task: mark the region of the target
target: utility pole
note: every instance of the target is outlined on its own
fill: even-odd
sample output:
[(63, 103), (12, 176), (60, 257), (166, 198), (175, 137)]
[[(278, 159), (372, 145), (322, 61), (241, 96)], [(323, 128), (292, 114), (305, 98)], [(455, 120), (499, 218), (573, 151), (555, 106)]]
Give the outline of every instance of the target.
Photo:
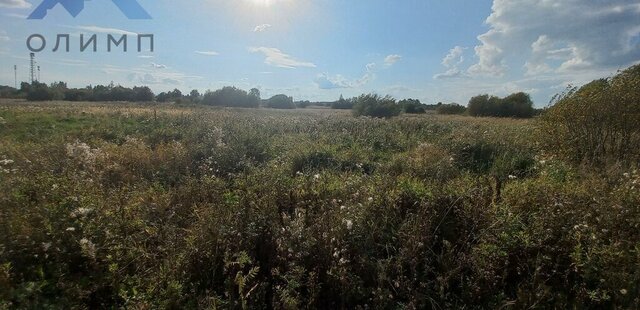
[(38, 81), (41, 81), (40, 68), (39, 64), (37, 67), (38, 75)]
[(18, 88), (17, 83), (17, 65), (14, 65), (14, 77), (15, 89), (17, 89)]
[(36, 81), (35, 72), (35, 53), (30, 53), (30, 81), (32, 84)]

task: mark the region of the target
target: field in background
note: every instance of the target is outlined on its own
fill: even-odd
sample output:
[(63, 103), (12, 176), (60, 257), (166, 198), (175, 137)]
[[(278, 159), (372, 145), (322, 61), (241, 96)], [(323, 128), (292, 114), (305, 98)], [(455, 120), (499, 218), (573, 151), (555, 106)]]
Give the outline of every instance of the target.
[(262, 308), (265, 304), (277, 308), (458, 308), (471, 305), (489, 307), (639, 307), (640, 290), (640, 208), (640, 173), (616, 166), (600, 170), (570, 164), (540, 150), (535, 121), (426, 114), (385, 119), (354, 118), (349, 111), (319, 109), (271, 110), (98, 103), (32, 103), (3, 100), (0, 109), (0, 306), (27, 307), (122, 306), (138, 308)]

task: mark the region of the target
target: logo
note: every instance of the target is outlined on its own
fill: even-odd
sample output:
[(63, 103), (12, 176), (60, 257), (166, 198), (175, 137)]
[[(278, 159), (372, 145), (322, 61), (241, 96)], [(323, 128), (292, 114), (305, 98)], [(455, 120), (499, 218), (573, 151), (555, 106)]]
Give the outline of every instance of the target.
[[(47, 12), (58, 4), (60, 4), (67, 10), (69, 14), (75, 17), (84, 9), (84, 2), (89, 0), (44, 0), (28, 17), (28, 19), (43, 19), (47, 14)], [(152, 18), (144, 8), (135, 0), (111, 0), (128, 19), (150, 19)]]

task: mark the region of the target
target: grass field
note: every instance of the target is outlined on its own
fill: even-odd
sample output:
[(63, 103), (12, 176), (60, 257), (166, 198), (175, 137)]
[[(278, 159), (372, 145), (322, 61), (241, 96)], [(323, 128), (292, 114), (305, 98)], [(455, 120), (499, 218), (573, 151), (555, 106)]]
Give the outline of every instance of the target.
[(388, 119), (354, 118), (349, 111), (322, 109), (273, 110), (269, 109), (229, 109), (187, 106), (48, 102), (39, 104), (5, 100), (0, 102), (0, 308), (266, 308), (391, 309), (494, 308), (640, 308), (640, 173), (627, 166), (612, 165), (602, 170), (568, 163), (539, 148), (536, 120), (477, 118), (429, 114)]

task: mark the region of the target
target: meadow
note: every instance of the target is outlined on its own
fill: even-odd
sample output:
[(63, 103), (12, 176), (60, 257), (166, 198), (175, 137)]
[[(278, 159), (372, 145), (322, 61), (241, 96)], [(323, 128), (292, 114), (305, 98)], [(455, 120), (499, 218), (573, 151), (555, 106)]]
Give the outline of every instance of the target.
[(640, 308), (640, 172), (629, 164), (610, 164), (600, 167), (567, 161), (543, 146), (538, 119), (480, 118), (438, 114), (404, 115), (388, 119), (351, 116), (350, 111), (311, 108), (291, 110), (241, 109), (163, 104), (137, 104), (86, 102), (32, 102), (4, 100), (0, 102), (0, 308), (67, 309), (102, 308), (167, 309), (333, 309), (558, 308)]

